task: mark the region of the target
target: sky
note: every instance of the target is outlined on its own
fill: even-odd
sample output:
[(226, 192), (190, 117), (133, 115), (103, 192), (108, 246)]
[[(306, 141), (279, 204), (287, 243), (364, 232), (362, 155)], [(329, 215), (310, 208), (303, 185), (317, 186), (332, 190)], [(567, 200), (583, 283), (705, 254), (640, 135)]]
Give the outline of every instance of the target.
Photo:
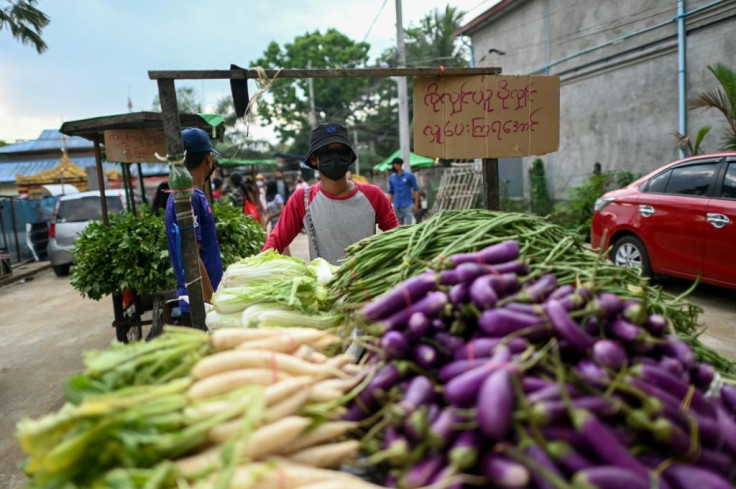
[[(282, 45), (309, 31), (335, 28), (356, 41), (371, 43), (370, 59), (374, 60), (383, 50), (396, 44), (396, 0), (40, 0), (36, 6), (50, 17), (51, 23), (41, 34), (49, 49), (39, 56), (33, 47), (22, 44), (6, 30), (0, 30), (0, 139), (9, 142), (36, 138), (43, 129), (59, 128), (62, 122), (128, 112), (128, 98), (132, 101), (134, 111), (151, 109), (157, 90), (157, 82), (148, 78), (148, 70), (189, 70), (228, 69), (231, 63), (247, 67), (263, 53), (270, 42), (275, 41)], [(435, 8), (442, 9), (449, 3), (467, 13), (463, 21), (468, 22), (495, 4), (495, 0), (402, 0), (403, 26), (417, 25), (420, 19)], [(219, 98), (230, 93), (228, 80), (208, 80), (176, 83), (177, 88), (191, 85), (200, 96), (205, 110), (212, 111)], [(253, 127), (251, 137), (272, 139), (271, 130)], [(1, 9), (8, 0), (0, 0)]]

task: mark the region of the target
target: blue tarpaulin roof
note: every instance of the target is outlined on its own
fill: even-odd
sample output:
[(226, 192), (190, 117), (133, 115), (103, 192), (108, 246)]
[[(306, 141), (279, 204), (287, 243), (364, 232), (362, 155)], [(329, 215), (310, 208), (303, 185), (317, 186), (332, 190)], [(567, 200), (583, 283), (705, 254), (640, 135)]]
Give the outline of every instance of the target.
[[(60, 163), (61, 158), (50, 158), (52, 159), (20, 160), (15, 160), (11, 159), (5, 160), (0, 159), (0, 183), (14, 183), (16, 174), (26, 175), (27, 176), (36, 174), (42, 171), (52, 169)], [(149, 176), (168, 175), (168, 166), (165, 162), (160, 164), (142, 164), (141, 168), (144, 177)], [(95, 167), (96, 165), (94, 156), (88, 156), (82, 157), (70, 156), (71, 161), (77, 166), (84, 169), (88, 167)], [(113, 169), (120, 169), (120, 164), (103, 162), (103, 172)], [(137, 175), (137, 165), (130, 165), (131, 172), (134, 176)]]
[(0, 154), (34, 153), (58, 150), (60, 152), (64, 146), (70, 151), (77, 150), (92, 150), (94, 146), (92, 141), (76, 136), (65, 136), (57, 130), (53, 129), (42, 130), (42, 132), (38, 139), (7, 145), (0, 148)]

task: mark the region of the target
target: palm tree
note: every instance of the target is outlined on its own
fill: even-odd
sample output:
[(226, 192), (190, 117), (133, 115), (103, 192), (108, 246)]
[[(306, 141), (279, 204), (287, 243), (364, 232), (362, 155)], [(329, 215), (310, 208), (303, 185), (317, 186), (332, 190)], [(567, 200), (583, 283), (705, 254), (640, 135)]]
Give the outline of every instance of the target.
[(17, 39), (22, 43), (32, 45), (36, 50), (40, 54), (47, 50), (47, 46), (41, 37), (42, 31), (50, 22), (50, 19), (42, 12), (35, 7), (37, 0), (6, 0), (7, 6), (0, 9), (0, 31), (4, 28), (9, 28), (13, 37)]
[(725, 131), (725, 135), (721, 149), (723, 151), (736, 151), (736, 71), (729, 67), (720, 63), (708, 67), (709, 71), (713, 74), (720, 86), (716, 88), (703, 92), (699, 93), (696, 97), (690, 104), (690, 109), (717, 109), (725, 116), (728, 126)]

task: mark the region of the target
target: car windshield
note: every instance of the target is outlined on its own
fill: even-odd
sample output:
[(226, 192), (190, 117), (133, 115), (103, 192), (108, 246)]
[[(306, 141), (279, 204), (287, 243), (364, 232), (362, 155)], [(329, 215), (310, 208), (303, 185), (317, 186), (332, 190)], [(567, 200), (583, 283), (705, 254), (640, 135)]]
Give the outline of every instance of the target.
[[(80, 222), (92, 220), (98, 220), (102, 218), (101, 202), (99, 196), (91, 196), (82, 198), (67, 200), (63, 200), (60, 202), (56, 218), (57, 222)], [(121, 198), (115, 197), (106, 197), (108, 212), (117, 212), (123, 210)]]

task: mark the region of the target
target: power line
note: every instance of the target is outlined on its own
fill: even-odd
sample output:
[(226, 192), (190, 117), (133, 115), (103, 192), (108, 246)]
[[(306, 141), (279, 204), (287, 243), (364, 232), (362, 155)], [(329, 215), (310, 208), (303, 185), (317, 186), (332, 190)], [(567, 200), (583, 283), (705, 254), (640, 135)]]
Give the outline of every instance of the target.
[(387, 2), (387, 0), (384, 0), (375, 17), (373, 21), (365, 35), (362, 42), (365, 42), (376, 23), (381, 13)]

